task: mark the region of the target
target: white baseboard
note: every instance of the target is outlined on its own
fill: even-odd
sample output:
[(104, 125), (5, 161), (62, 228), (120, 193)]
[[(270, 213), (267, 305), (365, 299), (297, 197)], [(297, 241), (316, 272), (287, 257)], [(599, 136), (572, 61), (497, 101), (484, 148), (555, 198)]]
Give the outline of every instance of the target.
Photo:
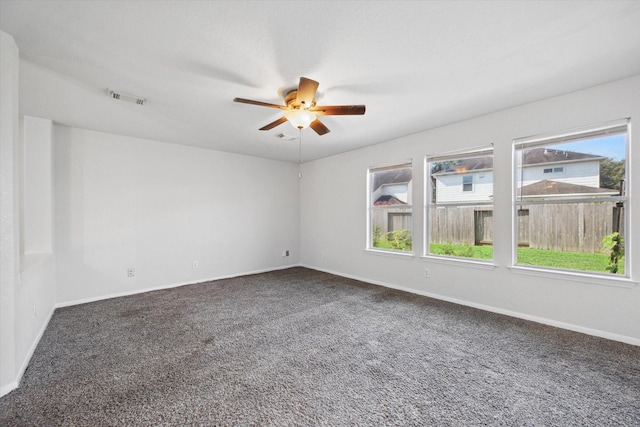
[(154, 291), (170, 289), (178, 287), (190, 285), (212, 281), (232, 278), (281, 270), (299, 266), (298, 264), (290, 265), (251, 271), (227, 275), (204, 279), (198, 279), (197, 281), (183, 282), (159, 286), (133, 290), (129, 291), (86, 298), (82, 299), (60, 302), (56, 304), (55, 308), (60, 308), (88, 303), (114, 298), (139, 294)]
[(572, 331), (633, 345), (640, 346), (640, 339), (572, 324), (509, 310), (468, 301), (437, 294), (430, 293), (388, 283), (369, 279), (320, 268), (308, 265), (300, 264), (303, 267), (335, 275), (368, 283), (428, 297), (457, 304), (471, 307), (486, 311), (509, 316)]
[(21, 380), (40, 341), (46, 330), (55, 310), (54, 306), (50, 311), (45, 322), (43, 323), (39, 332), (29, 349), (26, 357), (18, 371), (18, 385)]
[(18, 381), (14, 381), (4, 386), (0, 387), (0, 397), (1, 397), (9, 393), (17, 388), (18, 388)]
[(36, 349), (52, 317), (55, 310), (55, 307), (50, 310), (50, 311), (45, 322), (42, 325), (36, 337), (32, 343), (16, 375), (16, 380), (0, 388), (0, 397), (1, 397), (19, 387), (20, 383), (25, 372)]

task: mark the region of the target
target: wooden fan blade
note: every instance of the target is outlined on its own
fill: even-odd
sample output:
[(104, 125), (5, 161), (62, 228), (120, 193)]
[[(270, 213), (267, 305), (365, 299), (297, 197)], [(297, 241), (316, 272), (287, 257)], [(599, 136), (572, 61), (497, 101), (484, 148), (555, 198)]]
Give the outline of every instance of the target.
[(309, 107), (312, 105), (319, 83), (315, 81), (301, 76), (300, 80), (296, 97), (297, 97), (297, 102), (302, 108)]
[(317, 115), (361, 115), (365, 114), (365, 105), (345, 105), (341, 106), (317, 106), (311, 110), (313, 112)]
[(268, 103), (241, 98), (234, 98), (234, 102), (244, 103), (249, 104), (274, 108), (286, 110), (287, 108), (288, 107), (284, 106)]
[(318, 119), (315, 119), (314, 121), (310, 123), (310, 127), (319, 135), (323, 135), (331, 131)]
[(259, 129), (260, 130), (264, 131), (265, 130), (269, 130), (287, 121), (287, 118), (284, 116), (266, 125)]

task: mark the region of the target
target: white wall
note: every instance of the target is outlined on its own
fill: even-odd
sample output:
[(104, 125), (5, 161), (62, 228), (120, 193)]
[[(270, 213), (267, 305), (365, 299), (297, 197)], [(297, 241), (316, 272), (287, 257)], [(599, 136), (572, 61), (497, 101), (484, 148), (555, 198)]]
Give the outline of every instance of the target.
[(21, 192), (22, 200), (20, 216), (21, 222), (21, 254), (19, 283), (15, 290), (15, 319), (16, 341), (15, 353), (18, 379), (21, 378), (55, 308), (55, 257), (52, 251), (53, 228), (53, 160), (52, 156), (53, 136), (53, 124), (51, 120), (25, 116), (21, 121), (21, 145), (23, 156), (20, 169), (22, 180)]
[[(629, 284), (617, 286), (609, 280), (593, 280), (577, 277), (570, 280), (560, 274), (534, 275), (512, 269), (512, 208), (512, 139), (629, 117), (637, 124), (640, 117), (640, 76), (631, 78), (491, 114), (373, 146), (304, 164), (301, 185), (301, 264), (314, 268), (504, 313), (640, 345), (640, 286)], [(494, 163), (494, 267), (481, 267), (475, 264), (422, 258), (423, 210), (423, 166), (425, 154), (436, 155), (444, 145), (448, 151), (464, 149), (467, 140), (470, 147), (495, 144)], [(381, 256), (366, 250), (366, 171), (371, 165), (386, 164), (412, 157), (414, 170), (413, 229), (415, 257)], [(633, 239), (627, 249), (626, 263), (637, 283), (640, 270), (640, 234), (640, 185), (634, 185), (638, 178), (631, 177), (629, 188), (632, 202), (627, 212), (631, 216)], [(631, 164), (636, 177), (640, 171), (640, 150), (632, 150)], [(632, 133), (631, 147), (640, 145), (640, 133)], [(425, 267), (431, 278), (424, 278)], [(338, 195), (334, 188), (342, 188)]]
[[(55, 243), (57, 262), (57, 302), (63, 305), (217, 278), (284, 267), (299, 264), (299, 203), (297, 165), (293, 164), (61, 126), (55, 126), (55, 204), (56, 208)], [(127, 277), (128, 268), (135, 268), (135, 277)], [(283, 250), (290, 250), (290, 257), (282, 257)], [(198, 262), (199, 268), (193, 269), (193, 260)]]
[(22, 255), (47, 254), (52, 253), (53, 225), (53, 171), (52, 156), (53, 122), (47, 119), (25, 116), (22, 121), (22, 151), (23, 155), (22, 172), (22, 210), (21, 214), (22, 222)]
[[(27, 118), (21, 122), (24, 128), (19, 132), (18, 108), (19, 68), (18, 51), (12, 38), (0, 31), (0, 94), (0, 192), (1, 196), (0, 213), (0, 397), (17, 386), (53, 312), (55, 304), (55, 258), (51, 252), (52, 246), (53, 203), (52, 196), (53, 179), (51, 150), (52, 146), (52, 124), (50, 120)], [(21, 242), (28, 242), (27, 256), (21, 253)], [(18, 152), (23, 152), (25, 157), (20, 157)], [(20, 199), (24, 203), (20, 210)]]
[(16, 341), (15, 351), (16, 367), (16, 376), (18, 383), (24, 373), (41, 337), (44, 332), (55, 309), (56, 284), (55, 279), (55, 256), (51, 254), (39, 254), (28, 261), (21, 270), (19, 283), (15, 293), (15, 319)]
[(0, 31), (0, 397), (17, 385), (15, 350), (16, 346), (15, 327), (15, 289), (18, 285), (19, 277), (19, 266), (18, 181), (18, 86), (19, 52), (14, 40), (10, 35)]

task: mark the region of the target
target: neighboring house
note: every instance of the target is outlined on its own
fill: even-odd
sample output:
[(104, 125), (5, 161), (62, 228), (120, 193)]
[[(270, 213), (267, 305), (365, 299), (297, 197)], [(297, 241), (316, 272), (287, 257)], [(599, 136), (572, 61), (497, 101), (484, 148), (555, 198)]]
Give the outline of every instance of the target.
[[(491, 156), (434, 164), (439, 170), (431, 174), (434, 191), (433, 199), (439, 207), (430, 210), (432, 224), (446, 224), (448, 228), (436, 225), (431, 231), (431, 241), (439, 243), (491, 244), (493, 240), (493, 214), (491, 206), (493, 195), (493, 173)], [(580, 203), (571, 206), (561, 203), (553, 206), (552, 210), (546, 205), (522, 205), (518, 212), (518, 245), (538, 248), (593, 252), (599, 251), (601, 237), (612, 232), (615, 213), (615, 202), (594, 204)], [(554, 197), (583, 199), (592, 196), (616, 196), (618, 191), (600, 187), (600, 163), (605, 157), (569, 151), (541, 147), (524, 150), (522, 158), (516, 160), (522, 162), (523, 167), (518, 168), (520, 175), (517, 180), (521, 186), (516, 190), (516, 196), (521, 200), (549, 199)], [(440, 207), (449, 204), (456, 207), (454, 216), (451, 210)], [(544, 232), (552, 229), (556, 231)]]
[[(606, 157), (542, 147), (526, 150), (522, 160), (524, 166), (520, 169), (522, 174), (519, 180), (522, 186), (524, 197), (531, 197), (557, 194), (561, 194), (565, 197), (570, 194), (580, 198), (592, 193), (600, 195), (604, 193), (617, 194), (615, 190), (600, 189), (600, 161)], [(491, 156), (462, 160), (453, 164), (443, 164), (443, 170), (432, 174), (435, 185), (435, 193), (436, 203), (467, 203), (491, 201), (493, 196), (493, 177)]]
[(491, 201), (493, 197), (493, 178), (492, 157), (480, 157), (478, 158), (466, 159), (453, 164), (445, 163), (442, 170), (432, 174), (432, 178), (435, 178), (435, 203), (483, 202)]
[(543, 180), (562, 182), (594, 188), (599, 188), (600, 184), (600, 161), (605, 159), (605, 157), (582, 153), (553, 149), (548, 148), (535, 148), (524, 151), (523, 160), (522, 176), (520, 180), (523, 187)]
[(412, 173), (411, 169), (400, 169), (378, 172), (374, 175), (371, 190), (373, 205), (406, 204), (411, 200), (411, 186), (409, 185), (412, 179)]
[(411, 189), (412, 171), (410, 168), (392, 170), (379, 172), (373, 174), (373, 180), (371, 184), (371, 200), (373, 208), (372, 224), (379, 227), (382, 234), (393, 231), (406, 230), (411, 230), (411, 207), (409, 203), (412, 199)]

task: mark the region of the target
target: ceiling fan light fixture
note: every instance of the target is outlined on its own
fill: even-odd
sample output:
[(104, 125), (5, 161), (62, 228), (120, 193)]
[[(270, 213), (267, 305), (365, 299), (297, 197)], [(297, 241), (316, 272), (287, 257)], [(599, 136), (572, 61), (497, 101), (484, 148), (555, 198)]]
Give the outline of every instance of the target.
[(301, 109), (295, 109), (287, 112), (285, 115), (286, 118), (293, 127), (297, 129), (304, 129), (308, 127), (312, 122), (316, 120), (316, 114), (310, 111)]

